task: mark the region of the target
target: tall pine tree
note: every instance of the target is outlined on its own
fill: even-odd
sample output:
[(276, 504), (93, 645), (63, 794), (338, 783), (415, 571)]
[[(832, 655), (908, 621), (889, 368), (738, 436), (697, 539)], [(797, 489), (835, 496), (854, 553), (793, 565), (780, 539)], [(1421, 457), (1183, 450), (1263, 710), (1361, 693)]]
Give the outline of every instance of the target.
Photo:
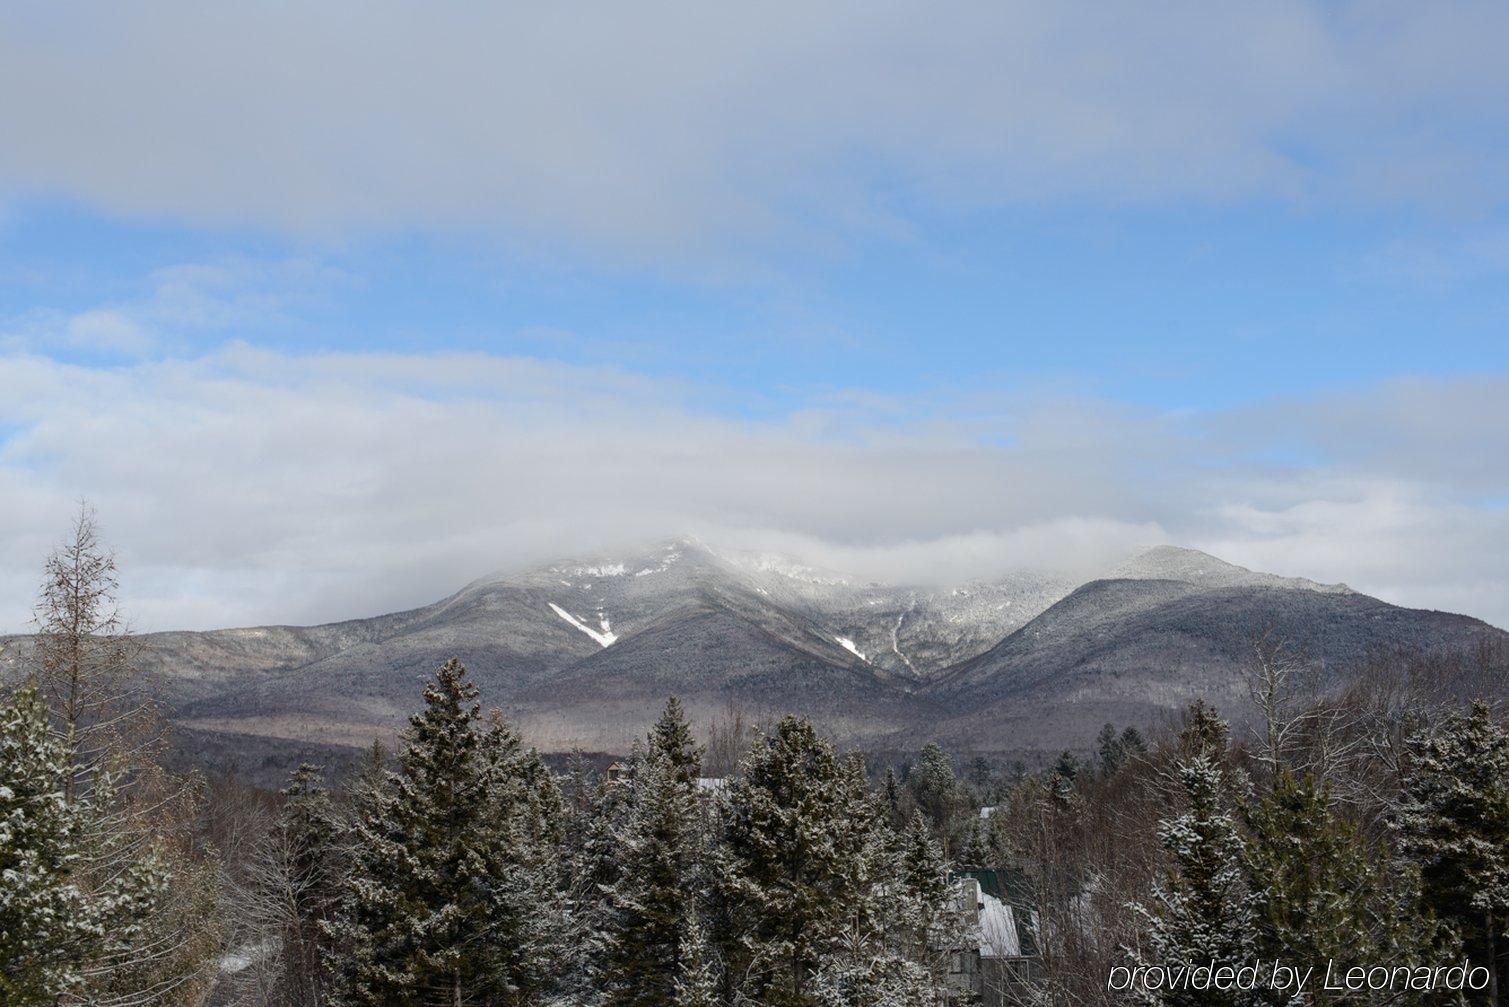
[(813, 976), (825, 957), (837, 951), (846, 915), (846, 901), (854, 895), (846, 887), (844, 802), (839, 765), (832, 749), (805, 719), (787, 716), (757, 742), (745, 760), (743, 777), (731, 785), (724, 834), (729, 869), (722, 883), (731, 931), (722, 935), (730, 983), (741, 996), (771, 1007), (813, 1007)]
[(67, 748), (50, 730), (48, 708), (34, 686), (26, 685), (0, 711), (0, 1002), (12, 1007), (51, 1004), (81, 984), (81, 953), (103, 938), (99, 921), (75, 880), (87, 826), (87, 804), (64, 797), (73, 766)]
[[(1315, 968), (1323, 975), (1329, 961), (1412, 966), (1436, 959), (1438, 934), (1434, 922), (1420, 911), (1419, 875), (1410, 865), (1394, 862), (1387, 851), (1367, 842), (1356, 827), (1337, 814), (1326, 791), (1308, 774), (1297, 779), (1287, 767), (1281, 767), (1269, 793), (1248, 807), (1247, 884), (1253, 909), (1258, 958)], [(1400, 1003), (1399, 990), (1348, 993), (1347, 1003)], [(1319, 1003), (1330, 993), (1315, 992)]]
[[(1146, 947), (1140, 950), (1143, 961), (1161, 966), (1243, 965), (1251, 960), (1255, 949), (1253, 915), (1244, 881), (1243, 842), (1233, 817), (1226, 806), (1226, 787), (1221, 768), (1205, 753), (1179, 764), (1178, 774), (1185, 800), (1184, 812), (1160, 824), (1159, 837), (1172, 862), (1167, 877), (1154, 888), (1152, 906), (1139, 907), (1146, 920)], [(1169, 1007), (1224, 1007), (1244, 1003), (1244, 995), (1236, 991), (1166, 988), (1151, 996), (1150, 1001)]]
[(1404, 782), (1404, 794), (1394, 822), (1401, 851), (1419, 865), (1427, 902), (1439, 917), (1455, 925), (1472, 960), (1491, 971), (1490, 1001), (1500, 1005), (1505, 1001), (1506, 927), (1509, 923), (1509, 734), (1484, 703), (1475, 703), (1468, 714), (1453, 714), (1434, 732), (1415, 735), (1410, 742), (1412, 761)]
[(361, 1005), (447, 1005), (481, 1003), (511, 1007), (540, 1002), (553, 976), (546, 964), (554, 935), (551, 857), (542, 849), (550, 826), (542, 818), (559, 794), (538, 800), (528, 792), (542, 781), (538, 759), (520, 750), (515, 736), (499, 723), (482, 730), (476, 693), (458, 660), (445, 663), (425, 692), (425, 709), (411, 718), (398, 768), (365, 797), (353, 834), (355, 857), (345, 913), (333, 931), (342, 944), (343, 1002)]
[(688, 919), (698, 918), (697, 904), (705, 881), (700, 873), (700, 827), (696, 780), (701, 758), (678, 701), (672, 698), (649, 734), (645, 748), (636, 755), (626, 795), (627, 810), (613, 846), (616, 861), (613, 882), (604, 888), (607, 932), (599, 972), (599, 984), (608, 1004), (618, 1007), (649, 1007), (673, 1002), (679, 982), (689, 990), (700, 989), (701, 979), (683, 974), (683, 950), (687, 940)]

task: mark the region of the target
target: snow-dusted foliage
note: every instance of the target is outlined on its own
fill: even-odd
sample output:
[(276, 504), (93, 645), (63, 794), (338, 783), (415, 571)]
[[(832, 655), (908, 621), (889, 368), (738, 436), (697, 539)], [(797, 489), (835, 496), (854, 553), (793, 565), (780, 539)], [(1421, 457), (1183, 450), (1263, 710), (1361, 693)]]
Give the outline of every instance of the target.
[[(173, 932), (163, 933), (170, 918), (162, 906), (168, 872), (153, 847), (128, 852), (121, 847), (136, 837), (115, 828), (115, 791), (110, 776), (94, 776), (91, 786), (68, 796), (67, 787), (77, 774), (72, 751), (51, 728), (48, 707), (37, 690), (27, 685), (0, 712), (0, 964), (0, 1001), (6, 1004), (154, 1002), (181, 983), (184, 973), (164, 965), (180, 947)], [(157, 959), (140, 960), (137, 950), (152, 941), (162, 951)]]
[[(1366, 962), (1382, 965), (1404, 965), (1437, 959), (1448, 949), (1438, 926), (1415, 912), (1420, 900), (1420, 874), (1411, 862), (1394, 859), (1381, 844), (1371, 842), (1333, 806), (1329, 793), (1308, 774), (1297, 778), (1286, 767), (1277, 774), (1269, 792), (1249, 805), (1245, 817), (1249, 833), (1245, 857), (1260, 959), (1300, 963), (1322, 967), (1329, 961)], [(1365, 991), (1353, 997), (1357, 1003), (1392, 1003), (1396, 990), (1371, 998)]]
[(81, 984), (80, 952), (103, 937), (97, 913), (74, 879), (80, 862), (88, 807), (65, 800), (64, 787), (72, 769), (68, 751), (50, 732), (47, 707), (35, 689), (29, 686), (20, 690), (10, 704), (0, 709), (0, 963), (0, 1002), (17, 1007), (51, 1003)]
[(822, 964), (814, 977), (812, 1003), (817, 1007), (934, 1007), (941, 1002), (927, 969), (917, 963), (888, 952), (873, 953), (866, 951), (855, 955), (842, 954), (829, 957)]
[(1485, 703), (1475, 703), (1468, 714), (1451, 714), (1436, 730), (1421, 732), (1410, 739), (1411, 764), (1405, 778), (1403, 794), (1393, 823), (1400, 851), (1418, 863), (1427, 903), (1441, 919), (1452, 922), (1473, 957), (1494, 969), (1498, 983), (1503, 983), (1506, 923), (1509, 919), (1509, 732)]
[(349, 1004), (444, 1003), (535, 1004), (545, 999), (557, 977), (556, 960), (562, 932), (556, 838), (550, 834), (559, 818), (559, 794), (549, 773), (502, 722), (482, 725), (475, 692), (459, 662), (450, 661), (425, 692), (426, 709), (412, 717), (398, 768), (365, 795), (354, 829), (355, 861), (346, 887), (347, 905), (331, 932), (341, 948), (340, 1000)]
[(723, 930), (720, 938), (729, 984), (738, 1001), (784, 1007), (813, 1007), (826, 1003), (864, 1003), (872, 995), (900, 1004), (942, 1003), (940, 985), (924, 952), (930, 920), (946, 910), (947, 899), (938, 883), (943, 861), (934, 848), (901, 842), (887, 824), (888, 806), (869, 789), (862, 765), (856, 758), (842, 762), (806, 720), (788, 716), (760, 740), (744, 763), (744, 776), (730, 789), (723, 832), (726, 866), (720, 884)]
[[(598, 966), (598, 991), (613, 1007), (652, 1007), (673, 1002), (679, 995), (695, 999), (713, 981), (696, 903), (703, 897), (707, 881), (701, 870), (704, 834), (696, 786), (700, 757), (678, 702), (672, 699), (649, 735), (647, 746), (635, 755), (631, 777), (624, 785), (626, 810), (614, 833), (612, 881), (601, 888), (606, 933)], [(688, 940), (701, 963), (682, 969)]]
[[(1140, 907), (1146, 920), (1145, 947), (1136, 950), (1143, 962), (1159, 965), (1243, 964), (1253, 960), (1255, 949), (1255, 922), (1244, 880), (1243, 839), (1228, 806), (1228, 794), (1222, 770), (1209, 754), (1202, 753), (1181, 763), (1177, 770), (1186, 805), (1180, 814), (1163, 822), (1158, 835), (1173, 864), (1166, 878), (1154, 888), (1151, 905)], [(1191, 1007), (1244, 1002), (1239, 992), (1172, 989), (1148, 996), (1149, 1002), (1176, 1007)]]

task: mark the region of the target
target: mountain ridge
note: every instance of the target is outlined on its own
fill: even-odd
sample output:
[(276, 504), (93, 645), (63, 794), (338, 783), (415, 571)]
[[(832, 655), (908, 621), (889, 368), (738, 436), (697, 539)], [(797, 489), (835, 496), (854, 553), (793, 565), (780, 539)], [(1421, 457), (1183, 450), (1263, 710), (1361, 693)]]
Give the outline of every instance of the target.
[[(976, 749), (1077, 744), (1104, 719), (1135, 723), (1197, 694), (1232, 698), (1242, 634), (1267, 624), (1283, 627), (1335, 663), (1359, 660), (1372, 645), (1429, 650), (1465, 646), (1473, 635), (1509, 638), (1476, 619), (1391, 606), (1345, 587), (1247, 570), (1198, 551), (1162, 546), (1139, 552), (1087, 583), (1031, 570), (951, 587), (883, 584), (813, 567), (792, 557), (715, 548), (692, 538), (675, 538), (612, 554), (563, 560), (481, 577), (429, 606), (313, 627), (277, 626), (146, 634), (146, 667), (178, 722), (195, 731), (356, 746), (399, 725), (434, 666), (454, 655), (466, 662), (486, 701), (505, 710), (544, 748), (622, 749), (670, 692), (705, 719), (734, 702), (763, 713), (809, 712), (843, 742), (911, 744), (932, 735)], [(0, 641), (0, 662), (17, 667), (27, 638)]]

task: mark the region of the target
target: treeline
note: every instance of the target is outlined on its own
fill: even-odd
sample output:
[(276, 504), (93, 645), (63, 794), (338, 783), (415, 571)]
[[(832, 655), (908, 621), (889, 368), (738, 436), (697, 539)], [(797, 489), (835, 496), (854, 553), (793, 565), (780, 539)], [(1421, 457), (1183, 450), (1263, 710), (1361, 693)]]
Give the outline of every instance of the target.
[[(1249, 685), (1250, 715), (1235, 729), (1206, 703), (1196, 702), (1146, 743), (1122, 744), (1119, 732), (1103, 730), (1099, 759), (1062, 758), (1054, 769), (1012, 785), (991, 820), (1003, 856), (1026, 869), (1038, 918), (1038, 984), (1007, 997), (1022, 1003), (1072, 1005), (1126, 1003), (1257, 1005), (1284, 1003), (1411, 1004), (1458, 1003), (1458, 993), (1405, 988), (1277, 995), (1268, 991), (1166, 991), (1139, 995), (1107, 988), (1115, 966), (1274, 962), (1325, 972), (1326, 964), (1418, 968), (1467, 962), (1486, 971), (1486, 989), (1463, 993), (1465, 1002), (1503, 1004), (1509, 917), (1509, 731), (1498, 707), (1463, 695), (1501, 694), (1508, 666), (1501, 646), (1466, 655), (1378, 659), (1328, 684), (1275, 641), (1255, 641)], [(968, 836), (978, 825), (960, 817), (949, 829), (955, 837)]]
[(296, 773), (272, 826), (241, 869), (226, 905), (246, 964), (232, 978), (236, 1002), (251, 1004), (719, 1005), (933, 1005), (945, 1002), (951, 951), (960, 944), (946, 862), (923, 817), (897, 830), (857, 756), (842, 759), (806, 720), (789, 716), (758, 737), (726, 790), (699, 786), (702, 752), (674, 698), (616, 780), (578, 769), (558, 779), (498, 716), (485, 717), (459, 662), (440, 668), (393, 759), (376, 747), (364, 771), (336, 794), (326, 790), (313, 766)]

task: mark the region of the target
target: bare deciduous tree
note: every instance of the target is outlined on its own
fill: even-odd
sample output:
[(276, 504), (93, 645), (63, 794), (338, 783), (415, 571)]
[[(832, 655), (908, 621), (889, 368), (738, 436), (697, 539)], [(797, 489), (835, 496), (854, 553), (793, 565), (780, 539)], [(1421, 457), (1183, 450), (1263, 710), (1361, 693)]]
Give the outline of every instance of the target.
[(1247, 677), (1248, 696), (1257, 715), (1253, 758), (1264, 777), (1271, 779), (1281, 765), (1297, 773), (1310, 774), (1323, 784), (1339, 783), (1346, 776), (1342, 771), (1355, 755), (1359, 739), (1353, 728), (1357, 711), (1349, 704), (1339, 702), (1326, 690), (1324, 668), (1270, 628), (1256, 635), (1252, 641), (1252, 656)]
[(193, 847), (192, 826), (198, 800), (194, 785), (163, 770), (165, 726), (140, 670), (140, 645), (119, 611), (116, 558), (101, 542), (94, 509), (82, 502), (67, 537), (47, 558), (34, 617), (32, 673), (48, 700), (57, 729), (66, 741), (74, 765), (65, 782), (65, 800), (91, 794), (92, 815), (76, 880), (91, 897), (118, 899), (124, 878), (135, 902), (123, 909), (128, 918), (78, 968), (87, 981), (76, 1002), (105, 1007), (191, 1003), (206, 989), (217, 943), (214, 914), (209, 911), (214, 895), (213, 870)]
[(115, 555), (101, 544), (94, 509), (82, 502), (68, 536), (45, 560), (43, 581), (33, 616), (36, 628), (33, 656), (36, 677), (73, 752), (78, 771), (69, 782), (69, 795), (102, 769), (119, 772), (123, 763), (137, 763), (150, 754), (162, 739), (162, 722), (147, 694), (138, 665), (140, 646), (121, 615), (117, 601), (118, 582)]

